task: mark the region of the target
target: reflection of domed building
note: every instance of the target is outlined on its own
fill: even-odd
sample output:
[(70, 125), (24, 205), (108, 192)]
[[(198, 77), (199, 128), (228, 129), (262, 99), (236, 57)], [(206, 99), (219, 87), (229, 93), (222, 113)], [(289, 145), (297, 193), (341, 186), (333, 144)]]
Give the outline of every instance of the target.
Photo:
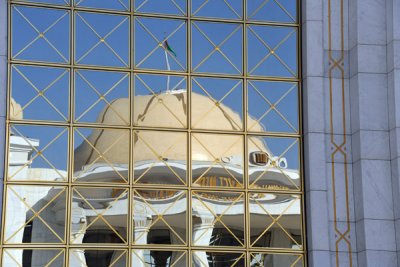
[[(244, 188), (244, 173), (249, 175), (249, 184), (255, 189), (287, 190), (301, 186), (298, 170), (288, 169), (286, 159), (275, 157), (262, 139), (254, 138), (248, 142), (248, 164), (244, 164), (243, 141), (240, 136), (205, 133), (193, 133), (191, 145), (191, 158), (188, 154), (186, 132), (135, 131), (131, 140), (128, 130), (104, 129), (95, 129), (80, 139), (75, 138), (73, 174), (76, 183), (99, 185), (112, 182), (126, 184), (130, 173), (134, 173), (133, 182), (139, 186), (133, 191), (132, 210), (133, 241), (137, 245), (159, 244), (182, 245), (188, 242), (188, 229), (192, 229), (192, 244), (199, 247), (220, 246), (245, 246), (245, 210), (249, 211), (251, 246), (258, 247), (298, 248), (301, 244), (301, 230), (300, 201), (296, 196), (281, 194), (252, 193), (247, 204), (245, 194), (228, 188)], [(70, 240), (71, 244), (92, 243), (126, 243), (129, 221), (129, 191), (121, 187), (100, 187), (96, 189), (83, 187), (73, 189), (72, 196)], [(134, 97), (135, 124), (145, 127), (156, 125), (175, 128), (187, 124), (186, 106), (187, 102), (186, 90), (164, 92), (157, 97), (148, 95)], [(228, 130), (237, 130), (242, 124), (241, 116), (228, 107), (211, 101), (207, 96), (192, 93), (191, 100), (193, 104), (192, 118), (201, 118), (206, 113), (214, 119), (198, 123), (200, 127), (209, 129), (222, 128)], [(161, 251), (150, 251), (140, 248), (130, 257), (135, 266), (169, 266), (167, 262), (176, 262), (175, 267), (186, 267), (184, 257), (180, 258), (181, 252)], [(108, 250), (93, 253), (89, 250), (76, 249), (70, 259), (70, 266), (78, 267), (89, 266), (108, 266), (121, 252)], [(38, 147), (40, 140), (15, 135), (10, 138), (11, 148), (10, 169), (22, 165), (21, 159), (28, 160), (32, 152), (32, 146)], [(112, 125), (129, 121), (129, 99), (117, 99), (99, 115), (97, 122)], [(54, 236), (48, 235), (48, 229), (35, 219), (14, 239), (19, 242), (49, 243)], [(65, 219), (65, 196), (59, 198), (45, 213), (51, 229), (61, 236), (65, 234), (61, 229)], [(19, 192), (38, 210), (61, 191), (58, 187), (37, 187), (34, 191)], [(41, 179), (53, 182), (61, 177), (53, 170), (26, 168), (25, 172), (20, 173), (22, 180)], [(195, 266), (202, 266), (211, 260), (215, 266), (223, 266), (227, 262), (236, 260), (235, 255), (231, 257), (219, 257), (199, 250), (194, 257)], [(34, 251), (28, 255), (14, 254), (32, 266), (39, 266), (47, 251)], [(271, 256), (265, 259), (265, 266), (287, 266), (286, 258)], [(187, 191), (174, 188), (192, 183), (192, 197), (188, 199)], [(19, 227), (25, 223), (26, 218), (13, 216), (15, 228)], [(130, 171), (129, 148), (132, 144), (134, 148), (133, 163), (134, 169)], [(200, 191), (204, 187), (218, 187), (224, 190)], [(191, 221), (187, 221), (188, 205), (191, 205)], [(125, 260), (120, 260), (115, 266), (125, 266)], [(192, 163), (189, 171), (187, 162), (190, 157)], [(155, 190), (142, 187), (151, 184)], [(25, 210), (29, 213), (26, 207), (14, 207)], [(172, 187), (159, 190), (160, 186)], [(16, 111), (19, 105), (13, 102)], [(279, 224), (273, 221), (279, 217)], [(244, 172), (245, 165), (249, 169)]]

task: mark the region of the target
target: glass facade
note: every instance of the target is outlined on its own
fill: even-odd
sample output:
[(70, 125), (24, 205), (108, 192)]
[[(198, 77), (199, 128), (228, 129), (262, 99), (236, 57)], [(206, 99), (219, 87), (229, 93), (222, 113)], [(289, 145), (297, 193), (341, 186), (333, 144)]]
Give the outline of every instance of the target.
[(232, 266), (267, 267), (305, 266), (305, 239), (302, 161), (299, 11), (299, 2), (295, 0), (22, 0), (9, 2), (8, 153), (3, 205), (2, 266), (143, 267), (175, 266), (218, 267)]

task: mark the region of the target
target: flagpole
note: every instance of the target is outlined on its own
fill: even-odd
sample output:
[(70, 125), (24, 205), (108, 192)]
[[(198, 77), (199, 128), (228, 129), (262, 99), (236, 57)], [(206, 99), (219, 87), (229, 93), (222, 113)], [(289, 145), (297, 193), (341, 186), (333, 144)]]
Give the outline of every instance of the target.
[[(165, 54), (166, 62), (167, 66), (167, 70), (170, 71), (170, 66), (168, 58), (167, 50), (164, 50)], [(169, 91), (170, 87), (170, 75), (167, 75), (167, 91)]]

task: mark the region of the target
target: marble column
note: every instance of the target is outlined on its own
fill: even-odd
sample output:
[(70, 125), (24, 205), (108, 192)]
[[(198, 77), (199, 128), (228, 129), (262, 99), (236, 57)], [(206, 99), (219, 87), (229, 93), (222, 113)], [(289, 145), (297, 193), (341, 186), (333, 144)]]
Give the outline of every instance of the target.
[[(214, 223), (215, 217), (210, 214), (198, 214), (193, 217), (193, 227), (192, 232), (193, 243), (197, 246), (209, 246), (213, 231), (214, 227)], [(195, 267), (199, 267), (208, 266), (208, 262), (207, 255), (205, 251), (197, 251), (193, 252), (193, 256), (194, 255), (193, 259), (193, 263)]]
[(390, 155), (392, 175), (393, 193), (394, 215), (396, 235), (397, 257), (398, 264), (400, 261), (400, 0), (388, 0), (386, 4), (387, 16), (387, 61), (388, 83), (388, 98), (390, 141)]
[[(137, 215), (135, 216), (134, 217), (134, 239), (135, 245), (143, 245), (147, 244), (147, 238), (149, 231), (149, 227), (152, 221), (150, 217)], [(132, 254), (132, 266), (139, 267), (145, 267), (144, 249), (135, 249), (133, 253)]]

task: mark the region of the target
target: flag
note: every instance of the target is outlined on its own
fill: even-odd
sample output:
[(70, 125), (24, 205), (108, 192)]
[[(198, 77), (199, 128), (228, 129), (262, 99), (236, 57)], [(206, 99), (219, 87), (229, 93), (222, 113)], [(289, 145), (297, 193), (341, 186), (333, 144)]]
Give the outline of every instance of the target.
[(176, 54), (170, 46), (167, 40), (165, 40), (163, 44), (165, 50), (166, 50), (170, 52), (175, 56), (173, 57), (177, 57), (177, 56)]

